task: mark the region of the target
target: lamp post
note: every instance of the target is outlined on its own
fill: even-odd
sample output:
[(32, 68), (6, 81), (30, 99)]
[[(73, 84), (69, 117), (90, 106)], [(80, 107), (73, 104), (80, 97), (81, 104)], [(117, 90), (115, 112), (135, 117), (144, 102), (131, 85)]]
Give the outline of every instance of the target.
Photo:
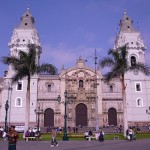
[(7, 124), (7, 118), (9, 106), (8, 101), (8, 99), (5, 104), (5, 109), (6, 113), (5, 118), (5, 132), (9, 131), (6, 129), (8, 129)]
[(35, 112), (37, 116), (37, 129), (38, 127), (37, 131), (39, 134), (40, 129), (39, 131), (39, 127), (40, 125), (39, 126), (40, 119), (39, 121), (40, 114), (44, 113), (43, 112), (43, 109), (40, 108), (40, 106), (38, 106), (38, 109), (35, 109)]
[[(68, 95), (67, 91), (65, 89), (64, 96), (65, 97), (64, 104), (65, 109), (64, 120), (64, 128), (63, 141), (68, 141), (67, 127), (67, 113), (66, 108), (68, 103), (73, 102), (74, 97), (73, 96), (72, 94), (71, 97), (67, 99), (67, 95)], [(57, 100), (60, 104), (61, 101), (61, 98), (59, 94)]]
[[(94, 60), (95, 70), (94, 69), (95, 73), (95, 82), (93, 86), (94, 86), (95, 90), (95, 112), (96, 116), (95, 119), (96, 117), (95, 122), (96, 122), (95, 125), (95, 129), (98, 133), (99, 129), (99, 122), (98, 109), (98, 103), (97, 90), (98, 83), (97, 82), (97, 62), (98, 56), (97, 58), (96, 48), (95, 51), (94, 58), (93, 56), (89, 56), (95, 59)], [(88, 61), (86, 60), (85, 60), (86, 62)]]
[(97, 84), (98, 86), (97, 81), (97, 57), (96, 48), (95, 51), (95, 58), (94, 56), (95, 62), (95, 86), (96, 100), (95, 98), (96, 102), (96, 108), (95, 106), (96, 115), (96, 130), (98, 133), (99, 129), (99, 122), (98, 109), (98, 104), (97, 91)]
[[(150, 115), (150, 105), (147, 110), (146, 108), (146, 113)], [(150, 130), (150, 125), (149, 127), (149, 132)]]

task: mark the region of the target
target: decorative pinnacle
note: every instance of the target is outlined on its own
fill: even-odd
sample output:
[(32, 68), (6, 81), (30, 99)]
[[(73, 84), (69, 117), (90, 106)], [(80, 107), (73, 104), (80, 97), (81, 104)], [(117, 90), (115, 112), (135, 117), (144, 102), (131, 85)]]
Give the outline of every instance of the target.
[(124, 9), (124, 15), (128, 14), (126, 13), (126, 9)]

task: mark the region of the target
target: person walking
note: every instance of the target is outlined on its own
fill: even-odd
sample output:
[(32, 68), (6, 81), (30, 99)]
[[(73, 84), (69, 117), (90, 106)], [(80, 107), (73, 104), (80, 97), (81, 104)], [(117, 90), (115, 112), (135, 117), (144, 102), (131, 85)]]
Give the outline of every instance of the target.
[(15, 126), (12, 125), (10, 128), (10, 131), (6, 134), (8, 138), (8, 150), (16, 150), (17, 140), (19, 139), (19, 135), (15, 129)]
[(134, 126), (132, 130), (133, 130), (133, 140), (137, 140), (136, 139), (137, 130), (135, 126)]
[(130, 142), (132, 141), (133, 131), (131, 127), (130, 126), (129, 130)]
[[(54, 127), (52, 130), (52, 134), (51, 147), (58, 146), (58, 142), (56, 140), (56, 131)], [(54, 144), (55, 144), (55, 145), (54, 146)]]

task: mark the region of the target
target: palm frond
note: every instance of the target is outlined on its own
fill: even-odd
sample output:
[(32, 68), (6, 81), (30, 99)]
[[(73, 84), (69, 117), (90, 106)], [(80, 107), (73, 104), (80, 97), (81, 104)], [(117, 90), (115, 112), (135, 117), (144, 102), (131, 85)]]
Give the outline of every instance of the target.
[(99, 66), (102, 68), (107, 67), (109, 67), (113, 66), (115, 62), (114, 61), (111, 57), (106, 57), (102, 58), (99, 62)]
[(54, 65), (50, 64), (41, 64), (43, 65), (39, 66), (37, 72), (39, 73), (43, 73), (41, 72), (45, 73), (45, 72), (49, 73), (53, 75), (57, 73), (57, 69)]
[(8, 65), (12, 64), (16, 64), (20, 61), (19, 60), (17, 57), (13, 56), (7, 56), (9, 57), (5, 56), (4, 57), (3, 56), (1, 60), (2, 62), (3, 63)]
[(149, 67), (146, 65), (142, 63), (139, 62), (134, 65), (129, 67), (129, 71), (132, 71), (136, 69), (137, 70), (145, 74), (146, 75), (150, 75), (150, 67)]
[(12, 83), (15, 83), (22, 79), (26, 77), (26, 75), (24, 74), (21, 73), (23, 72), (16, 72), (12, 78)]

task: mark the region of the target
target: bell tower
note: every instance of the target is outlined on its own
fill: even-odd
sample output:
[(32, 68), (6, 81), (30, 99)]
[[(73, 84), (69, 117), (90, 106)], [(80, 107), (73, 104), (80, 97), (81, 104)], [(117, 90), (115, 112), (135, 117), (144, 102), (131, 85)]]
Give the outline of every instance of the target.
[[(147, 76), (141, 72), (135, 69), (135, 70), (131, 72), (127, 72), (125, 75), (126, 95), (126, 103), (125, 105), (126, 109), (122, 111), (126, 111), (128, 124), (129, 126), (138, 125), (142, 125), (146, 124), (149, 120), (147, 116), (145, 111), (147, 106), (149, 106), (149, 99), (147, 95), (149, 95), (150, 91), (148, 88), (149, 83), (150, 85), (150, 80), (148, 76)], [(133, 22), (129, 16), (127, 15), (126, 11), (124, 11), (124, 15), (120, 21), (120, 30), (116, 38), (115, 44), (114, 48), (118, 48), (123, 46), (126, 45), (127, 47), (128, 55), (127, 57), (129, 65), (131, 66), (138, 62), (144, 64), (145, 64), (145, 52), (146, 48), (142, 39), (140, 32), (133, 27)]]
[(128, 61), (130, 65), (132, 65), (137, 62), (140, 62), (145, 64), (145, 49), (146, 49), (143, 41), (141, 37), (141, 36), (140, 32), (135, 29), (134, 29), (133, 25), (133, 21), (131, 19), (127, 14), (125, 10), (124, 13), (124, 14), (121, 20), (120, 21), (120, 30), (116, 38), (115, 44), (115, 48), (118, 48), (124, 46), (125, 44), (127, 45), (128, 53)]
[[(11, 80), (15, 72), (11, 65), (9, 65), (8, 71), (5, 77), (4, 76), (4, 80), (6, 87), (3, 91), (2, 96), (2, 101), (3, 105), (2, 106), (2, 110), (6, 110), (5, 109), (5, 103), (7, 99), (8, 101), (9, 106), (8, 113), (8, 121), (10, 124), (13, 123), (21, 125), (24, 125), (25, 121), (25, 112), (27, 105), (26, 99), (27, 85), (27, 80), (28, 79), (24, 78), (23, 79), (18, 81), (17, 83), (11, 84)], [(36, 58), (36, 62), (38, 65), (41, 52), (41, 45), (39, 36), (37, 31), (35, 27), (35, 22), (34, 18), (31, 14), (29, 8), (28, 8), (21, 18), (21, 20), (20, 25), (15, 28), (14, 28), (12, 36), (10, 41), (8, 45), (10, 49), (10, 55), (18, 57), (18, 55), (19, 51), (23, 51), (27, 52), (29, 51), (28, 46), (28, 44), (35, 44), (36, 46), (37, 54)], [(36, 115), (34, 111), (36, 109), (37, 105), (37, 97), (38, 75), (35, 75), (31, 77), (30, 88), (30, 95), (29, 114), (30, 118), (29, 119), (29, 125), (34, 124), (35, 126), (36, 122)], [(2, 122), (6, 121), (5, 120), (4, 115), (2, 117)], [(3, 113), (1, 114), (5, 114), (5, 111), (1, 112)]]
[[(18, 56), (18, 52), (21, 50), (22, 51), (28, 51), (28, 49), (27, 45), (30, 44), (34, 44), (38, 47), (37, 48), (38, 55), (36, 60), (38, 65), (41, 51), (41, 46), (39, 36), (37, 31), (35, 27), (35, 22), (34, 18), (31, 14), (29, 9), (28, 7), (26, 11), (21, 18), (21, 20), (20, 25), (13, 30), (13, 33), (10, 42), (9, 41), (8, 45), (10, 49), (10, 55), (17, 56)], [(11, 66), (9, 66), (7, 77), (10, 78), (11, 78), (14, 72)]]

